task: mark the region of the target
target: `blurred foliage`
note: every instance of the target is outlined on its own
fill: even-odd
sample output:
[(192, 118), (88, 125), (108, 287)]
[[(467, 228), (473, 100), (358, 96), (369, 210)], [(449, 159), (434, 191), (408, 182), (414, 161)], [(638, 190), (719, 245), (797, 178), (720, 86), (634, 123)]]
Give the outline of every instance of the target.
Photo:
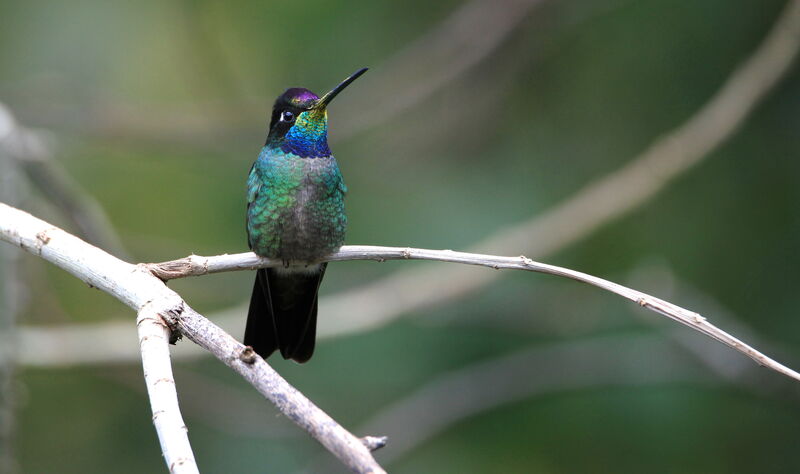
[[(399, 85), (381, 73), (382, 65), (460, 8), (460, 3), (384, 0), (284, 2), (230, 1), (134, 2), (3, 0), (0, 5), (0, 98), (27, 124), (51, 130), (59, 140), (59, 158), (75, 179), (103, 204), (133, 256), (142, 262), (246, 250), (243, 221), (245, 176), (263, 141), (272, 100), (287, 86), (303, 86), (321, 92), (362, 65), (373, 69), (338, 98), (330, 113), (332, 145), (348, 184), (349, 243), (459, 249), (556, 204), (592, 180), (623, 165), (656, 138), (689, 117), (758, 44), (785, 2), (776, 0), (651, 0), (549, 1), (533, 11), (496, 51), (451, 83), (386, 122), (337, 139), (337, 125), (364, 111), (352, 106), (363, 83), (386, 91), (372, 106), (388, 104)], [(800, 426), (800, 398), (792, 383), (766, 371), (758, 376), (779, 386), (778, 392), (758, 393), (704, 371), (705, 384), (677, 380), (584, 388), (525, 399), (464, 420), (388, 466), (391, 472), (798, 472), (796, 432)], [(787, 362), (800, 360), (800, 319), (796, 318), (800, 185), (800, 69), (796, 66), (732, 139), (642, 208), (546, 260), (622, 282), (648, 261), (668, 266), (682, 282), (711, 297), (770, 341), (783, 346)], [(347, 427), (355, 427), (391, 403), (451, 370), (530, 346), (606, 334), (662, 331), (633, 315), (639, 310), (579, 284), (533, 275), (510, 274), (496, 284), (451, 305), (416, 314), (374, 332), (320, 342), (315, 358), (303, 367), (271, 359), (281, 374)], [(21, 371), (17, 455), (24, 472), (164, 472), (138, 365), (127, 366)], [(254, 435), (251, 428), (223, 429), (187, 399), (211, 398), (206, 392), (181, 390), (183, 375), (193, 373), (220, 382), (241, 396), (258, 397), (244, 382), (213, 359), (177, 363), (177, 383), (198, 462), (203, 472), (294, 472), (325, 456), (321, 448), (278, 416), (268, 403), (258, 404), (283, 434)], [(33, 297), (21, 321), (26, 324), (133, 319), (128, 308), (29, 255), (23, 261)], [(170, 283), (198, 310), (205, 313), (244, 302), (250, 295), (252, 274), (239, 272)], [(330, 266), (322, 291), (329, 295), (414, 263), (343, 263)], [(34, 200), (25, 208), (55, 223), (65, 223), (49, 205)], [(676, 299), (676, 303), (701, 311), (696, 300)], [(660, 295), (668, 290), (656, 286), (638, 289)]]

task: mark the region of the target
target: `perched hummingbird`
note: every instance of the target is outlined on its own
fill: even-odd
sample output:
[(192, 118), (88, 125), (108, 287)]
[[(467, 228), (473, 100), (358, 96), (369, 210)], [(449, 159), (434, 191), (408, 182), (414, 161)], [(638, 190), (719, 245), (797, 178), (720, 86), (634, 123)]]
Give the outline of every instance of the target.
[(283, 358), (305, 363), (313, 354), (315, 343), (318, 291), (327, 263), (318, 263), (320, 259), (334, 252), (343, 245), (347, 221), (344, 209), (344, 197), (347, 190), (337, 164), (327, 144), (327, 106), (339, 93), (368, 69), (364, 68), (357, 71), (321, 98), (305, 88), (290, 88), (277, 98), (273, 108), (268, 135), (264, 146), (249, 173), (246, 217), (249, 248), (259, 256), (282, 260), (284, 266), (258, 270), (251, 298), (243, 342), (265, 358), (278, 348)]

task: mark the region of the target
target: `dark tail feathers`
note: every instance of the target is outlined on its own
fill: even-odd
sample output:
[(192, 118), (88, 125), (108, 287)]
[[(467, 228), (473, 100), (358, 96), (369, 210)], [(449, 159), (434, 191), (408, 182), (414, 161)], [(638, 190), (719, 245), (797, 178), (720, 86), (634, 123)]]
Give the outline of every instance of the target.
[(292, 273), (272, 268), (258, 270), (251, 298), (244, 338), (244, 344), (252, 347), (259, 355), (266, 358), (278, 348), (284, 359), (293, 359), (300, 363), (308, 361), (314, 352), (317, 312), (317, 293), (327, 265), (323, 262), (318, 273)]

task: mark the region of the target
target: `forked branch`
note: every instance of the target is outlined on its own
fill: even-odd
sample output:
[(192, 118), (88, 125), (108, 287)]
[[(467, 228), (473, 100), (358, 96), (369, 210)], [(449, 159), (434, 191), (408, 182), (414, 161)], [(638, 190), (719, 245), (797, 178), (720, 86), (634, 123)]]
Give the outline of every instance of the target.
[(140, 339), (146, 359), (143, 363), (149, 380), (148, 387), (158, 432), (168, 466), (172, 472), (192, 472), (196, 469), (177, 405), (170, 370), (162, 366), (153, 381), (154, 361), (168, 364), (168, 360), (152, 352), (148, 346), (164, 351), (164, 341), (158, 341), (155, 329), (161, 319), (173, 333), (183, 335), (207, 350), (246, 379), (284, 414), (322, 444), (352, 471), (360, 473), (384, 473), (368, 450), (376, 443), (365, 442), (350, 433), (293, 387), (259, 356), (188, 306), (181, 297), (142, 267), (124, 262), (68, 233), (19, 209), (0, 203), (0, 239), (9, 242), (62, 268), (88, 284), (113, 296), (140, 313)]

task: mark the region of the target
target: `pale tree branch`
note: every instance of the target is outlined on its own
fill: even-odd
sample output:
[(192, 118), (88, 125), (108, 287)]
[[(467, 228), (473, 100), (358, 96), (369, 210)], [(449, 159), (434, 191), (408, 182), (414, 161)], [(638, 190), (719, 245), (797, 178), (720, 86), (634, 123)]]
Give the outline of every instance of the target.
[(169, 345), (170, 331), (151, 303), (144, 306), (139, 312), (136, 323), (138, 330), (144, 376), (150, 401), (153, 420), (159, 439), (165, 461), (171, 473), (199, 473), (188, 437), (188, 430), (182, 418), (170, 362)]
[[(616, 294), (706, 335), (742, 353), (760, 364), (799, 381), (800, 374), (770, 358), (738, 339), (711, 324), (701, 315), (647, 294), (588, 274), (565, 268), (533, 261), (526, 257), (506, 257), (441, 250), (369, 246), (345, 246), (324, 261), (367, 260), (383, 261), (390, 260), (425, 260), (465, 264), (500, 269), (510, 269), (537, 272), (567, 278), (585, 283)], [(193, 255), (179, 260), (146, 265), (151, 272), (163, 280), (229, 271), (244, 270), (280, 266), (282, 261), (262, 258), (250, 252), (240, 254), (205, 257)]]
[[(362, 473), (383, 473), (383, 469), (377, 464), (363, 442), (348, 432), (287, 382), (260, 357), (185, 304), (178, 294), (168, 288), (157, 278), (142, 267), (126, 263), (62, 230), (13, 207), (0, 203), (0, 238), (58, 266), (90, 285), (113, 296), (138, 312), (144, 310), (159, 315), (176, 335), (184, 335), (208, 351), (242, 376), (275, 405), (281, 412), (306, 431), (343, 462), (352, 471)], [(161, 442), (170, 442), (172, 438), (162, 438)], [(181, 453), (177, 447), (174, 452)]]

